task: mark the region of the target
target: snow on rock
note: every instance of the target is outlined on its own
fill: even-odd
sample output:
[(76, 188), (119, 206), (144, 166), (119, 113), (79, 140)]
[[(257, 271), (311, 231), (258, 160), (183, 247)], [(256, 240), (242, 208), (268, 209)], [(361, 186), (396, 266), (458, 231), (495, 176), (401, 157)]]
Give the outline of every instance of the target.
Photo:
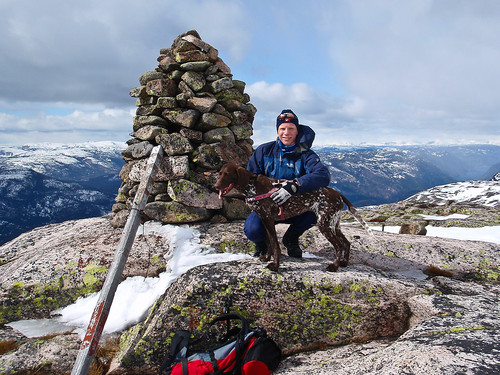
[(416, 194), (406, 199), (405, 202), (443, 205), (451, 203), (475, 205), (490, 207), (500, 207), (500, 184), (496, 181), (466, 181), (447, 184), (434, 187)]

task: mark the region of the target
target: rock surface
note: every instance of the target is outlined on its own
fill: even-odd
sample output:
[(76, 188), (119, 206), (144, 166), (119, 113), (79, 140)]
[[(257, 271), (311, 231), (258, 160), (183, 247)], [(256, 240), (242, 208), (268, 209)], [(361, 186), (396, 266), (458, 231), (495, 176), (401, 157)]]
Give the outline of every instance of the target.
[[(0, 247), (0, 282), (2, 289), (0, 296), (0, 324), (22, 319), (48, 318), (51, 311), (72, 303), (80, 296), (101, 290), (105, 276), (111, 264), (122, 230), (113, 228), (110, 224), (110, 217), (106, 217), (77, 220), (41, 227), (26, 233)], [(152, 235), (144, 236), (138, 231), (134, 244), (134, 248), (129, 257), (122, 275), (123, 279), (132, 276), (153, 276), (165, 270), (166, 262), (164, 256), (168, 249), (168, 239)]]
[[(183, 326), (192, 328), (195, 335), (204, 323), (225, 308), (243, 313), (256, 324), (264, 326), (286, 354), (276, 374), (393, 374), (494, 373), (500, 370), (498, 305), (500, 250), (499, 245), (475, 241), (462, 241), (432, 237), (376, 232), (371, 236), (355, 225), (344, 223), (341, 228), (352, 243), (351, 264), (337, 273), (325, 272), (330, 247), (314, 227), (300, 239), (302, 245), (313, 257), (296, 260), (283, 255), (283, 263), (279, 273), (271, 273), (259, 260), (247, 260), (196, 267), (179, 278), (149, 312), (147, 319), (122, 334), (119, 354), (98, 357), (102, 368), (113, 373), (156, 373), (158, 362), (168, 346), (169, 331)], [(2, 293), (0, 297), (3, 322), (30, 317), (48, 318), (55, 306), (37, 309), (44, 287), (54, 285), (53, 280), (61, 280), (57, 288), (51, 287), (50, 301), (76, 298), (77, 292), (68, 297), (67, 287), (82, 291), (89, 273), (88, 265), (100, 261), (108, 268), (122, 232), (110, 226), (110, 217), (68, 222), (35, 229), (0, 247)], [(55, 374), (70, 371), (80, 341), (75, 334), (68, 334), (52, 337), (29, 339), (5, 326), (0, 331), (0, 343), (12, 343), (13, 348), (0, 355), (0, 369), (5, 373), (40, 370)], [(166, 261), (162, 255), (170, 251), (167, 239), (138, 233), (124, 277), (142, 274), (154, 275), (165, 269)], [(253, 252), (252, 244), (242, 237), (242, 222), (228, 223), (202, 223), (191, 226), (200, 231), (202, 243), (213, 247), (214, 251)], [(104, 272), (91, 273), (96, 286), (103, 285)], [(67, 259), (81, 259), (67, 271)], [(287, 225), (277, 225), (279, 237), (283, 235)], [(366, 218), (376, 213), (362, 209), (362, 215)], [(19, 306), (15, 314), (11, 306)]]

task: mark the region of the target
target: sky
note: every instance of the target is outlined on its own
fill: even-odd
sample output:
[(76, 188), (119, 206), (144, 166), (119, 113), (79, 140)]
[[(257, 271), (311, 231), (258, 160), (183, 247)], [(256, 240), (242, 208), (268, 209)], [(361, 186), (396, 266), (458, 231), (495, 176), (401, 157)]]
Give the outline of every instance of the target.
[[(177, 278), (190, 269), (196, 266), (210, 263), (249, 259), (250, 255), (225, 253), (216, 253), (213, 248), (201, 244), (200, 237), (200, 232), (192, 228), (172, 225), (163, 225), (158, 222), (148, 222), (138, 229), (139, 233), (151, 234), (168, 238), (170, 251), (166, 254), (167, 264), (167, 270), (156, 277), (130, 277), (119, 284), (103, 331), (104, 335), (120, 332), (143, 320), (147, 311), (153, 304)], [(50, 319), (26, 320), (11, 322), (7, 324), (28, 337), (37, 337), (74, 330), (83, 339), (92, 314), (98, 301), (99, 293), (94, 293), (80, 298), (73, 304), (53, 312), (54, 318)], [(485, 241), (500, 244), (500, 232), (497, 226), (474, 228), (431, 226), (427, 226), (427, 236), (432, 236), (465, 240)], [(398, 273), (412, 277), (424, 278), (427, 276), (418, 270), (401, 270)], [(440, 217), (433, 216), (428, 219), (438, 220), (467, 218), (467, 215), (451, 215)], [(384, 230), (390, 233), (398, 233), (400, 227), (390, 227), (386, 226)], [(317, 256), (305, 252), (304, 261)], [(378, 230), (382, 227), (371, 227)]]
[(357, 0), (251, 0), (151, 0), (146, 3), (135, 0), (88, 0), (84, 2), (53, 0), (0, 0), (0, 145), (17, 145), (46, 142), (57, 143), (79, 143), (91, 141), (127, 141), (136, 107), (128, 92), (139, 85), (139, 78), (144, 72), (156, 69), (160, 49), (169, 47), (178, 35), (192, 29), (197, 30), (204, 41), (218, 49), (219, 55), (232, 70), (233, 78), (246, 82), (246, 90), (258, 111), (254, 120), (254, 146), (276, 138), (275, 119), (284, 107), (293, 109), (301, 123), (311, 126), (316, 132), (315, 146), (335, 145), (426, 144), (500, 144), (500, 3), (496, 0)]

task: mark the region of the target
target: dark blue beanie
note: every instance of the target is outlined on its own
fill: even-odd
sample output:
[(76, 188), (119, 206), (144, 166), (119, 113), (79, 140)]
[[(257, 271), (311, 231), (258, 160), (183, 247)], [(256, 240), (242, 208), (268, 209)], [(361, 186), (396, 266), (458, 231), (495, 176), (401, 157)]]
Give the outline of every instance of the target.
[(281, 124), (284, 123), (292, 123), (296, 125), (297, 129), (299, 129), (299, 122), (298, 118), (295, 114), (291, 109), (286, 109), (282, 110), (280, 115), (277, 117), (276, 128), (278, 129)]

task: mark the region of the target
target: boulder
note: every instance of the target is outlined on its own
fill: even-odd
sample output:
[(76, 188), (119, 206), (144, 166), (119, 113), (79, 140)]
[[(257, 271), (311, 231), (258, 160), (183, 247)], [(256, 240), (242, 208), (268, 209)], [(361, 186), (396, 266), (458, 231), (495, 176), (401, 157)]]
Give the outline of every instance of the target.
[(210, 97), (193, 97), (195, 98), (188, 99), (187, 102), (187, 106), (191, 108), (195, 109), (202, 113), (207, 113), (211, 111), (214, 107), (217, 102), (218, 101), (214, 98)]
[(144, 211), (144, 214), (148, 217), (166, 224), (171, 224), (188, 223), (209, 220), (211, 216), (211, 214), (209, 210), (205, 208), (188, 206), (174, 201), (172, 202), (157, 201), (146, 204)]
[(157, 116), (154, 115), (144, 116), (139, 115), (134, 117), (133, 126), (133, 130), (136, 131), (145, 126), (150, 125), (162, 127), (166, 128), (168, 127), (168, 123), (164, 118)]
[(166, 109), (168, 110), (163, 111), (162, 115), (167, 119), (173, 123), (180, 126), (188, 128), (193, 128), (195, 125), (199, 117), (199, 112), (193, 109), (181, 110), (172, 110)]
[(174, 97), (177, 93), (177, 85), (173, 80), (169, 79), (158, 79), (149, 81), (146, 85), (146, 92), (148, 95), (162, 97)]
[(210, 191), (206, 188), (194, 182), (183, 179), (178, 180), (170, 180), (168, 184), (168, 194), (173, 200), (188, 206), (197, 207), (202, 207), (208, 209), (220, 209), (222, 206), (222, 202), (219, 198), (217, 193)]
[(178, 155), (183, 155), (188, 154), (194, 150), (191, 144), (188, 139), (179, 133), (173, 133), (171, 134), (159, 134), (155, 139), (156, 143), (162, 146), (164, 153), (169, 156)]
[[(187, 155), (182, 155), (180, 156), (168, 156), (163, 158), (160, 169), (155, 177), (155, 181), (167, 181), (171, 179), (176, 179), (183, 178), (189, 174), (189, 161)], [(128, 177), (131, 181), (139, 182), (143, 179), (147, 163), (147, 159), (142, 159), (131, 165)]]
[(157, 126), (151, 125), (145, 125), (134, 132), (130, 135), (142, 141), (150, 141), (155, 140), (155, 139), (158, 135), (166, 133), (167, 131), (165, 128)]
[(224, 196), (222, 200), (223, 204), (222, 211), (223, 216), (230, 220), (243, 220), (247, 218), (251, 211), (247, 205), (243, 200), (225, 197)]
[(215, 113), (204, 113), (201, 118), (199, 123), (197, 124), (196, 129), (203, 131), (205, 131), (217, 128), (226, 127), (231, 123), (231, 119), (223, 115)]
[[(114, 355), (103, 338), (97, 359), (99, 366), (110, 373), (158, 373), (159, 359), (165, 356), (172, 331), (182, 327), (190, 329), (195, 338), (208, 319), (226, 309), (244, 314), (252, 323), (263, 326), (287, 353), (275, 374), (394, 374), (403, 372), (418, 374), (469, 373), (497, 373), (500, 365), (496, 344), (499, 340), (500, 324), (498, 320), (500, 291), (494, 276), (499, 259), (499, 245), (485, 242), (452, 240), (422, 236), (407, 236), (380, 232), (370, 235), (356, 226), (342, 224), (342, 230), (352, 243), (350, 265), (336, 273), (324, 272), (332, 254), (330, 247), (315, 227), (300, 238), (301, 246), (310, 254), (299, 260), (283, 255), (280, 273), (271, 272), (257, 258), (196, 267), (178, 278), (149, 311), (145, 320), (121, 334), (120, 354)], [(111, 226), (108, 217), (79, 220), (37, 228), (0, 247), (1, 322), (33, 318), (49, 318), (51, 312), (91, 290), (89, 282), (100, 289), (122, 233)], [(70, 372), (81, 340), (74, 333), (29, 339), (4, 326), (0, 330), (0, 342), (9, 350), (0, 355), (0, 368), (7, 373), (25, 373), (43, 370), (56, 374)], [(170, 251), (170, 239), (139, 230), (122, 277), (154, 276), (168, 268), (167, 258)], [(243, 222), (235, 221), (228, 223), (192, 223), (190, 227), (200, 231), (201, 244), (218, 252), (253, 253), (253, 246), (243, 235)], [(431, 263), (452, 270), (448, 277), (437, 276)], [(287, 226), (281, 224), (276, 227), (280, 239)]]
[(223, 143), (234, 144), (235, 142), (235, 136), (233, 132), (228, 128), (216, 128), (218, 129), (213, 129), (204, 133), (203, 134), (203, 142), (207, 144), (225, 142)]
[(247, 122), (245, 122), (245, 123), (237, 125), (231, 126), (229, 128), (232, 132), (234, 135), (236, 140), (245, 140), (250, 138), (253, 134), (253, 129), (251, 124)]
[(206, 82), (204, 77), (203, 74), (199, 73), (195, 71), (187, 71), (181, 78), (192, 90), (196, 92), (199, 91), (205, 86)]
[(136, 143), (128, 146), (127, 149), (122, 152), (122, 154), (124, 158), (124, 160), (128, 160), (141, 159), (149, 156), (153, 148), (152, 144), (150, 142), (144, 141), (142, 142)]
[[(0, 297), (0, 324), (22, 319), (49, 318), (51, 311), (72, 303), (80, 296), (99, 291), (112, 261), (115, 250), (122, 231), (111, 226), (110, 217), (104, 217), (63, 222), (29, 232), (0, 247), (0, 283), (2, 290)], [(134, 275), (153, 275), (165, 266), (165, 260), (161, 255), (161, 246), (151, 249), (145, 239), (138, 234), (133, 251), (124, 269), (123, 278)], [(159, 260), (155, 266), (150, 264), (149, 257), (157, 257)], [(166, 241), (159, 241), (157, 245), (161, 242), (166, 246)], [(126, 209), (119, 212), (127, 213)]]
[(425, 227), (426, 227), (426, 223), (424, 222), (420, 222), (418, 223), (406, 223), (402, 225), (399, 231), (399, 234), (403, 234), (422, 235), (426, 235), (427, 231)]
[(237, 312), (243, 315), (256, 325), (264, 327), (286, 355), (331, 345), (347, 344), (353, 341), (361, 342), (377, 338), (399, 336), (407, 330), (411, 312), (408, 306), (408, 299), (416, 295), (438, 292), (431, 283), (425, 282), (407, 284), (402, 280), (388, 279), (371, 269), (361, 266), (351, 267), (348, 272), (331, 273), (326, 271), (327, 262), (319, 260), (297, 261), (287, 259), (279, 274), (266, 270), (265, 265), (258, 260), (237, 261), (197, 267), (189, 271), (169, 288), (153, 307), (144, 323), (129, 332), (123, 340), (122, 349), (118, 357), (121, 365), (136, 372), (144, 365), (148, 367), (161, 362), (168, 348), (172, 333), (177, 329), (191, 329), (196, 338), (206, 324), (221, 311)]
[(249, 155), (247, 155), (245, 151), (235, 144), (231, 144), (220, 142), (221, 143), (203, 144), (194, 151), (193, 162), (200, 166), (205, 168), (220, 169), (224, 163), (230, 162), (230, 161), (240, 165), (245, 165)]
[(142, 86), (146, 86), (148, 82), (158, 79), (166, 78), (166, 75), (165, 77), (164, 73), (157, 71), (148, 71), (146, 72), (140, 76), (139, 81)]
[(281, 375), (304, 374), (338, 374), (342, 375), (359, 374), (397, 374), (406, 373), (428, 375), (455, 374), (489, 374), (498, 373), (500, 365), (496, 344), (500, 338), (498, 327), (498, 298), (489, 293), (485, 295), (464, 296), (460, 295), (419, 295), (409, 298), (408, 305), (414, 317), (419, 319), (417, 323), (409, 327), (408, 331), (394, 340), (377, 340), (366, 343), (353, 344), (314, 353), (303, 353), (286, 358), (275, 373)]

